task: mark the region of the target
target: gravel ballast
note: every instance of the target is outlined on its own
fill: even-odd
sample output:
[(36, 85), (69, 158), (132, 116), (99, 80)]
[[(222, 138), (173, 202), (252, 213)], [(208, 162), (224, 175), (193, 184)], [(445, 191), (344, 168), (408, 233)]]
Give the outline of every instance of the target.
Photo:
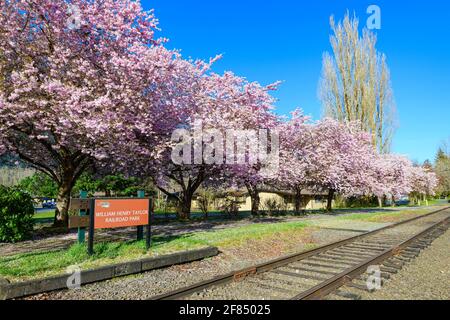
[(391, 277), (381, 289), (372, 293), (362, 293), (361, 298), (365, 300), (450, 300), (450, 229), (445, 234), (433, 242), (431, 246), (425, 250), (415, 259), (409, 263), (399, 272)]

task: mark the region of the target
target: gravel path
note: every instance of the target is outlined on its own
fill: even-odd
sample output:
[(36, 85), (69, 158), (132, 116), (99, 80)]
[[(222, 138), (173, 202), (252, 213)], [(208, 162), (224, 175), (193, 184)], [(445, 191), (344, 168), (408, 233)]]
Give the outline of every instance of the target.
[(369, 300), (450, 300), (450, 230), (436, 240), (429, 248), (424, 251), (414, 260), (408, 264), (397, 274), (393, 276), (385, 285), (382, 289), (373, 293), (366, 293), (362, 294), (362, 299)]

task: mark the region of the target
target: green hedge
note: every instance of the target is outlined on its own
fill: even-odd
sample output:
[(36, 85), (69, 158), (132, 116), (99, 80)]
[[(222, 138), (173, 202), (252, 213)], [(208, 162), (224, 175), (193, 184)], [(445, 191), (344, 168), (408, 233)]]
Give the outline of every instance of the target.
[(0, 242), (15, 242), (22, 241), (30, 237), (33, 227), (33, 221), (34, 209), (31, 196), (25, 192), (15, 187), (7, 188), (9, 187), (0, 186)]

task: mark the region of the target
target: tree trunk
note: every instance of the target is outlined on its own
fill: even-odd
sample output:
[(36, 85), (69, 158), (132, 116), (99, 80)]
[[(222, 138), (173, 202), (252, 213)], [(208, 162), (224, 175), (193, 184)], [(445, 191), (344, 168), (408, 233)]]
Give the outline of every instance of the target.
[(179, 217), (182, 219), (189, 220), (191, 217), (192, 204), (193, 192), (192, 194), (189, 190), (188, 192), (184, 193), (182, 199), (181, 198)]
[(379, 197), (381, 196), (377, 197), (379, 206), (379, 208), (383, 208), (383, 197)]
[(64, 180), (58, 189), (57, 203), (57, 207), (55, 213), (55, 217), (54, 224), (55, 226), (68, 227), (68, 222), (69, 208), (71, 193), (73, 186), (73, 181), (70, 179)]
[(295, 203), (295, 213), (299, 215), (300, 214), (302, 213), (302, 190), (300, 188), (296, 188)]
[(257, 191), (251, 194), (251, 212), (252, 216), (258, 216), (260, 212), (259, 211), (260, 203), (260, 199), (259, 192)]
[(259, 209), (261, 200), (259, 195), (259, 191), (257, 187), (250, 184), (246, 184), (247, 189), (251, 198), (251, 215), (254, 216), (258, 216), (260, 212)]
[(326, 210), (327, 212), (331, 212), (332, 210), (332, 203), (334, 198), (335, 192), (335, 190), (331, 189), (330, 188), (329, 193), (327, 197), (327, 206)]
[(428, 198), (427, 195), (424, 194), (423, 196), (423, 200), (426, 206), (429, 206)]

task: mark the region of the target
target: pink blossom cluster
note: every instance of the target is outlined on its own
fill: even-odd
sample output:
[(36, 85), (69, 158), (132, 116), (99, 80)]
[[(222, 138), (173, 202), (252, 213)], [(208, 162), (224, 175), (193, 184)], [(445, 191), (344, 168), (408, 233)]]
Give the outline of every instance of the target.
[(282, 185), (289, 189), (309, 189), (323, 191), (332, 190), (346, 196), (370, 196), (385, 197), (397, 199), (410, 193), (414, 192), (425, 195), (433, 195), (437, 184), (436, 175), (419, 166), (415, 166), (406, 157), (390, 154), (379, 154), (372, 144), (370, 135), (360, 129), (359, 123), (340, 123), (332, 119), (324, 119), (315, 123), (310, 123), (308, 118), (302, 115), (301, 111), (296, 111), (289, 121), (281, 124), (282, 140), (282, 163), (275, 184)]

